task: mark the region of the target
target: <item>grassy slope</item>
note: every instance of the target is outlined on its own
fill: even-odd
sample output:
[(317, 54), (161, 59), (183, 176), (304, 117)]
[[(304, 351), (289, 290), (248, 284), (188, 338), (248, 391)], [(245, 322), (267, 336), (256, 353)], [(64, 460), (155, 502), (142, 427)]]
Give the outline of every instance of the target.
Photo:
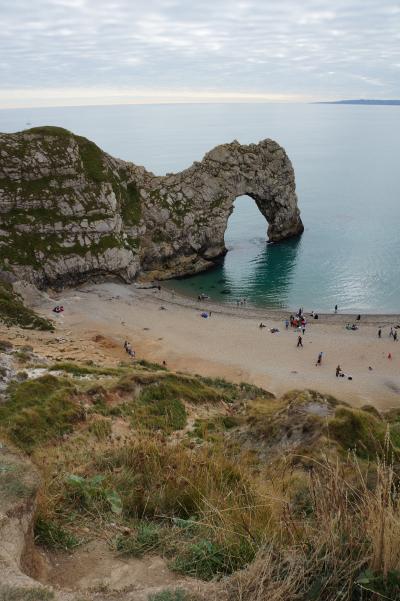
[[(44, 546), (72, 549), (86, 537), (87, 526), (107, 536), (117, 552), (137, 556), (156, 552), (164, 555), (174, 570), (208, 580), (217, 576), (233, 574), (221, 582), (218, 594), (232, 601), (258, 599), (308, 601), (344, 599), (358, 601), (374, 598), (367, 589), (378, 591), (390, 599), (399, 593), (400, 543), (400, 520), (396, 468), (386, 462), (392, 453), (397, 462), (398, 415), (381, 416), (368, 408), (356, 410), (313, 391), (294, 392), (278, 400), (256, 387), (170, 373), (153, 365), (109, 369), (58, 363), (66, 377), (45, 376), (36, 381), (11, 385), (9, 402), (0, 409), (0, 428), (14, 443), (29, 451), (43, 476), (36, 528), (37, 540)], [(125, 529), (125, 534), (115, 534), (114, 522)], [(93, 381), (79, 379), (80, 375), (93, 376)]]
[(27, 329), (33, 329), (51, 331), (55, 328), (50, 321), (39, 316), (33, 310), (26, 307), (23, 303), (21, 297), (14, 292), (11, 285), (0, 280), (0, 321), (8, 326), (18, 326)]

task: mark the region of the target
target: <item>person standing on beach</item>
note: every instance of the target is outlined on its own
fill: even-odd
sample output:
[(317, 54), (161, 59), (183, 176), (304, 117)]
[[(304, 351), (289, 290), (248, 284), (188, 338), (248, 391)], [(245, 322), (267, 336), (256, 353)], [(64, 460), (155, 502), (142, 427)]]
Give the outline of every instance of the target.
[(300, 334), (298, 337), (297, 348), (299, 348), (299, 347), (303, 348), (302, 340), (302, 336)]
[(394, 333), (393, 327), (390, 328), (389, 337), (393, 337)]
[(335, 314), (338, 312), (338, 306), (336, 303), (334, 310)]
[(336, 368), (336, 377), (339, 377), (340, 374), (342, 370), (341, 371), (341, 367), (339, 364)]
[(398, 340), (398, 336), (397, 331), (394, 331), (393, 336), (393, 340), (396, 341)]
[(378, 330), (378, 338), (381, 338), (382, 336), (382, 330), (380, 327)]
[(322, 358), (323, 352), (320, 352), (318, 355), (316, 366), (320, 366), (322, 362)]
[(285, 321), (285, 327), (287, 331), (289, 326), (289, 321), (287, 318)]

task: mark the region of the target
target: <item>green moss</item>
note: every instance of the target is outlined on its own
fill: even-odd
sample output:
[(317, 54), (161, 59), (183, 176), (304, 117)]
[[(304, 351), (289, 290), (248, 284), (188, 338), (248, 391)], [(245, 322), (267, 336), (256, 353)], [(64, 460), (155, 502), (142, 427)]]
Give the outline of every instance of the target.
[(82, 410), (78, 402), (74, 397), (74, 391), (72, 385), (68, 380), (57, 378), (51, 375), (45, 375), (40, 378), (20, 383), (13, 383), (8, 387), (9, 398), (8, 402), (0, 407), (0, 426), (13, 442), (29, 453), (37, 446), (72, 431), (73, 424), (83, 417)]
[(84, 171), (89, 178), (98, 183), (107, 181), (108, 177), (104, 162), (104, 153), (96, 144), (81, 136), (73, 136), (78, 143)]
[(24, 305), (20, 296), (15, 293), (11, 285), (4, 282), (0, 282), (0, 321), (9, 326), (18, 326), (27, 329), (35, 329), (45, 331), (54, 331), (54, 325), (48, 320), (39, 316), (35, 312)]
[(139, 223), (141, 216), (141, 205), (140, 192), (134, 182), (130, 182), (127, 186), (126, 193), (122, 198), (121, 205), (122, 203), (121, 210), (122, 217), (124, 224), (132, 226), (136, 225)]

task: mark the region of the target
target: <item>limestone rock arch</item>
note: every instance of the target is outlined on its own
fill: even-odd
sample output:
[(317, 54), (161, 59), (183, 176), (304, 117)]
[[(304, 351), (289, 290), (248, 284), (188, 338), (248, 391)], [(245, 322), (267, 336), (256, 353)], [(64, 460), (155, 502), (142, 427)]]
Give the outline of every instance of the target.
[[(226, 252), (224, 237), (229, 217), (232, 213), (235, 199), (239, 196), (246, 195), (254, 199), (260, 211), (268, 223), (268, 240), (274, 243), (301, 234), (304, 230), (298, 208), (293, 167), (283, 148), (269, 138), (258, 144), (242, 145), (236, 141), (216, 147), (205, 155), (201, 162), (195, 162), (192, 167), (179, 173), (155, 178), (150, 185), (153, 190), (152, 199), (164, 209), (162, 229), (159, 233), (165, 244), (149, 245), (143, 263), (144, 270), (157, 270), (160, 252), (163, 265), (180, 275), (203, 270), (214, 260)], [(179, 231), (175, 233), (170, 220), (176, 221), (175, 213), (184, 214)], [(173, 238), (180, 240), (179, 249), (173, 249), (167, 240), (170, 229)], [(177, 255), (185, 270), (181, 273), (175, 259)], [(156, 241), (159, 220), (154, 219)], [(162, 277), (162, 273), (156, 273), (157, 277)]]
[(157, 176), (142, 167), (111, 157), (90, 141), (61, 128), (44, 126), (13, 134), (0, 134), (0, 269), (32, 282), (40, 287), (73, 285), (93, 277), (116, 276), (128, 282), (138, 279), (161, 279), (192, 274), (209, 268), (217, 259), (225, 254), (224, 233), (236, 198), (245, 194), (252, 197), (268, 222), (268, 238), (274, 243), (299, 234), (304, 230), (297, 204), (293, 167), (283, 148), (268, 138), (258, 144), (242, 145), (236, 141), (218, 146), (206, 154), (201, 161), (178, 173)]

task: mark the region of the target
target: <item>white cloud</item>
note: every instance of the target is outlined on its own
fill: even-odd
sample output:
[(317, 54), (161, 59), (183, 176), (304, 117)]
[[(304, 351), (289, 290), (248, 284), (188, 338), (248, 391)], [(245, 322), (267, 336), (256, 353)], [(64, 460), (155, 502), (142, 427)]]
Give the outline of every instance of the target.
[[(55, 102), (60, 92), (68, 102), (72, 101), (68, 90), (73, 91), (76, 102), (90, 94), (96, 101), (96, 90), (101, 101), (121, 96), (121, 90), (131, 90), (124, 98), (152, 98), (154, 88), (165, 98), (180, 97), (186, 89), (202, 102), (203, 94), (218, 94), (220, 98), (236, 98), (243, 94), (249, 98), (315, 98), (373, 96), (378, 90), (381, 97), (400, 97), (398, 66), (400, 62), (400, 10), (397, 3), (379, 0), (305, 0), (301, 4), (296, 0), (205, 0), (193, 4), (186, 0), (37, 0), (15, 0), (11, 3), (1, 0), (3, 4), (0, 15), (0, 79), (1, 83), (0, 106), (9, 106), (13, 98), (22, 97), (18, 102)], [(336, 77), (323, 77), (333, 71)]]

